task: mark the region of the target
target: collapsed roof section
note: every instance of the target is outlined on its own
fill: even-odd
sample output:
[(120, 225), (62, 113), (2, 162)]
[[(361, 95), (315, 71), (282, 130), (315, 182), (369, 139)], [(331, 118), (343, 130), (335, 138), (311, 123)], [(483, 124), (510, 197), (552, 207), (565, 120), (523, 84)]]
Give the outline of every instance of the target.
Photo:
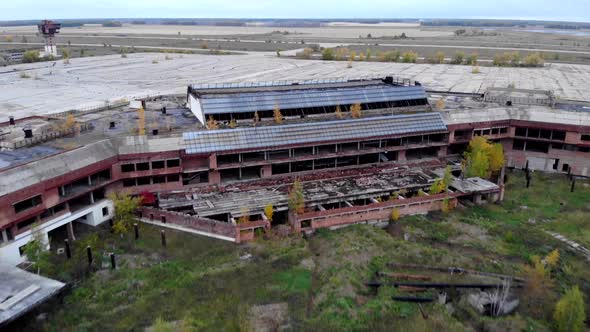
[(247, 128), (239, 128), (232, 130), (217, 130), (183, 133), (186, 154), (195, 154), (243, 150), (253, 150), (274, 147), (327, 142), (353, 141), (359, 139), (369, 139), (375, 137), (392, 137), (405, 134), (432, 133), (446, 132), (447, 128), (440, 114), (436, 112), (425, 112), (427, 113), (408, 114), (392, 116), (386, 116), (349, 120), (343, 120), (305, 123), (277, 126), (271, 126)]

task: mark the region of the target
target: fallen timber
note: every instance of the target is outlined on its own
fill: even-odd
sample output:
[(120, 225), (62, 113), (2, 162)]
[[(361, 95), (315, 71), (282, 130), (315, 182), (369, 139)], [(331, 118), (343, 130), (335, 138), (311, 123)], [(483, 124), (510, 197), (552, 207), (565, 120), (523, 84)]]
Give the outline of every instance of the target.
[(424, 265), (412, 264), (387, 263), (388, 268), (401, 269), (430, 270), (433, 271), (444, 272), (452, 274), (466, 274), (490, 277), (506, 280), (512, 280), (518, 282), (525, 282), (525, 279), (519, 277), (501, 274), (479, 271), (461, 268), (462, 267), (440, 267)]
[[(406, 286), (420, 288), (466, 288), (489, 289), (494, 289), (501, 288), (504, 286), (501, 284), (489, 284), (467, 283), (430, 283), (408, 282), (391, 282), (387, 283), (379, 282), (368, 282), (364, 284), (369, 287), (376, 288), (383, 286), (391, 286), (395, 287)], [(522, 285), (512, 285), (511, 288), (522, 288)]]
[(398, 296), (394, 296), (391, 298), (395, 301), (407, 302), (420, 303), (426, 303), (433, 302), (434, 300), (434, 298), (424, 297), (412, 297)]

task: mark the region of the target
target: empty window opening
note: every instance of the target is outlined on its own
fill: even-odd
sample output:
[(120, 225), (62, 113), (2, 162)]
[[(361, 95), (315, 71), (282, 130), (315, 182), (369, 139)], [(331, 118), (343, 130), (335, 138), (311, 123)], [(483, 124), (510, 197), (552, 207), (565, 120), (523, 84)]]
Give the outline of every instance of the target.
[(15, 212), (15, 213), (19, 213), (40, 205), (42, 203), (42, 199), (41, 195), (37, 195), (35, 196), (30, 198), (16, 203), (13, 205)]
[(180, 165), (180, 159), (168, 159), (166, 162), (166, 166), (169, 168), (175, 167), (179, 167)]
[(121, 171), (124, 172), (134, 172), (135, 170), (135, 164), (122, 164), (121, 167)]
[(163, 160), (159, 160), (161, 161), (152, 161), (152, 169), (161, 169), (165, 168), (165, 161)]
[(137, 163), (136, 166), (137, 171), (148, 171), (150, 169), (149, 162), (140, 162), (142, 163)]

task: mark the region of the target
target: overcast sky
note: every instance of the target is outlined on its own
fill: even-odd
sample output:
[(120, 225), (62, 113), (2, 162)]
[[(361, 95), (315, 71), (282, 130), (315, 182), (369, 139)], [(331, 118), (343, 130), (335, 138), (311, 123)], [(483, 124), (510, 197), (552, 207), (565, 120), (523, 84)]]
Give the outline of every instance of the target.
[(566, 21), (590, 21), (590, 0), (401, 0), (220, 0), (0, 0), (0, 20), (84, 18), (265, 18), (493, 18), (532, 19)]

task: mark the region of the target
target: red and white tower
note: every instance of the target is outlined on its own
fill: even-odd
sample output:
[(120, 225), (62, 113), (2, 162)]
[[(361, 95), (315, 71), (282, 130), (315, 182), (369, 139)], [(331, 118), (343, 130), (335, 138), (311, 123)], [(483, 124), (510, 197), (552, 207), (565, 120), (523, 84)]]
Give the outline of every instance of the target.
[(61, 29), (61, 24), (54, 22), (50, 20), (43, 20), (38, 26), (39, 33), (41, 33), (45, 40), (45, 48), (44, 46), (45, 57), (50, 55), (55, 57), (58, 55), (57, 50), (56, 44), (54, 40), (55, 34), (59, 33), (60, 27)]

